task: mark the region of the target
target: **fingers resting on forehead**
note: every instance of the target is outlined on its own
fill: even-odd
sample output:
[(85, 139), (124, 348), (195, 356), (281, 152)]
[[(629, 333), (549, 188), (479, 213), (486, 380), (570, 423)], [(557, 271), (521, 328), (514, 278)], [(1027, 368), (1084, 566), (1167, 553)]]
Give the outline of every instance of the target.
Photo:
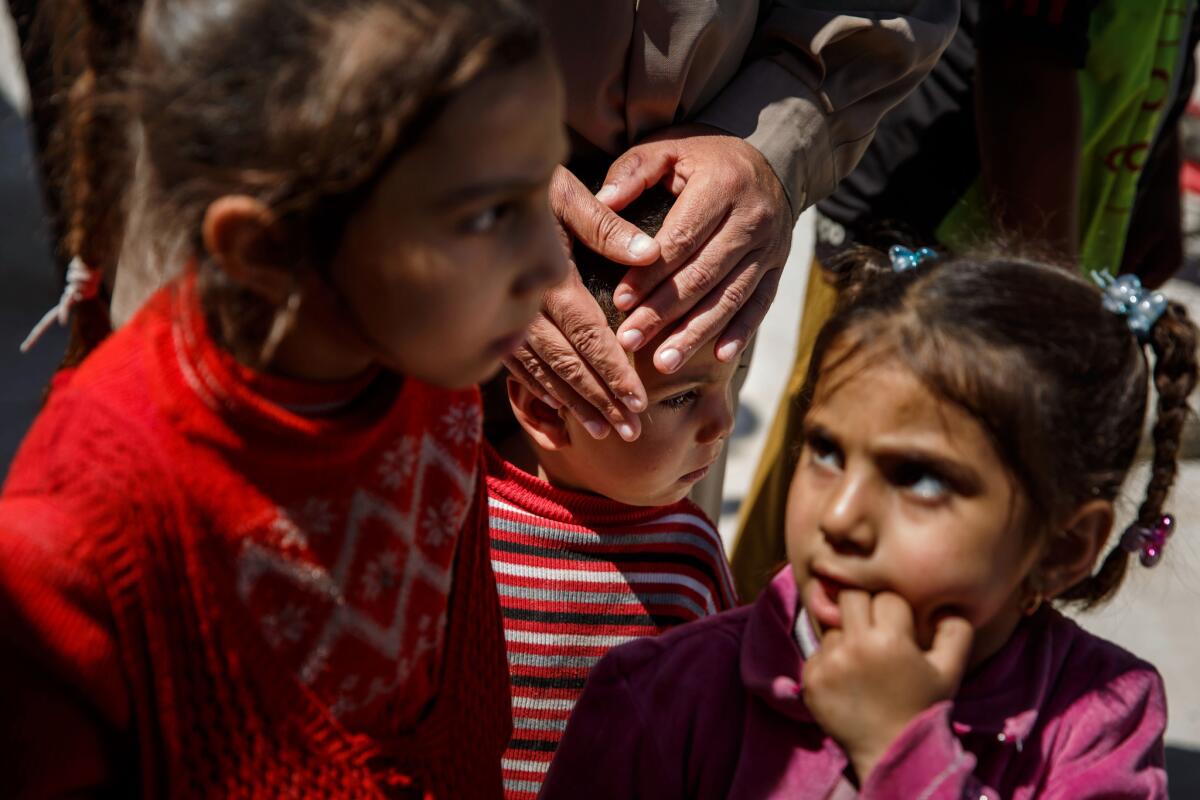
[(790, 207), (775, 176), (757, 151), (734, 137), (701, 135), (639, 144), (615, 162), (608, 176), (609, 202), (618, 208), (655, 183), (667, 184), (679, 195), (656, 237), (661, 247), (661, 258), (656, 263), (628, 271), (613, 295), (617, 307), (631, 313), (618, 332), (619, 342), (634, 351), (665, 331), (670, 333), (656, 353), (654, 363), (660, 371), (672, 373), (715, 337), (717, 358), (727, 362), (737, 357), (745, 348), (772, 302), (791, 241)]
[(583, 292), (600, 320), (588, 319), (587, 308), (564, 312), (556, 321), (545, 313), (538, 316), (530, 327), (526, 343), (506, 360), (515, 377), (538, 395), (546, 395), (568, 409), (594, 438), (603, 438), (612, 429), (629, 442), (640, 436), (641, 422), (633, 408), (646, 408), (645, 391), (628, 358), (603, 320), (603, 315), (592, 297)]
[(560, 166), (555, 170), (550, 189), (550, 202), (552, 211), (571, 240), (576, 240), (613, 262), (632, 266), (650, 264), (657, 260), (660, 254), (659, 244), (633, 224), (623, 219), (608, 206), (601, 202), (566, 168)]

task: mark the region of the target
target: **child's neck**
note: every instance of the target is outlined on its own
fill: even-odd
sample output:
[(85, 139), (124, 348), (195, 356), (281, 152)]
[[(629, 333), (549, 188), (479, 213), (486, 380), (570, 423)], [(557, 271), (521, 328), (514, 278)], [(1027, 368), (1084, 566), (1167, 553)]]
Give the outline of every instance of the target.
[(546, 480), (536, 450), (519, 426), (513, 426), (517, 428), (500, 440), (494, 442), (495, 449), (503, 459), (524, 472)]
[(496, 450), (506, 461), (525, 472), (536, 476), (554, 487), (585, 494), (600, 495), (569, 474), (569, 470), (562, 469), (548, 453), (537, 446), (525, 431), (518, 426), (516, 430), (494, 445)]
[(291, 325), (279, 341), (268, 366), (268, 371), (290, 378), (318, 382), (337, 382), (351, 379), (379, 365), (376, 350), (360, 332), (357, 323), (338, 301), (332, 289), (314, 275), (308, 281)]

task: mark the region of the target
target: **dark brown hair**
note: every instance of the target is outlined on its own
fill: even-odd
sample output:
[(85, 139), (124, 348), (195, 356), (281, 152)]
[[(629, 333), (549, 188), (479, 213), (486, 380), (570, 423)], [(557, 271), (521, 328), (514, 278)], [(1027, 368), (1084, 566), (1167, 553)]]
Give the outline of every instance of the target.
[[(882, 254), (874, 252), (841, 265), (841, 303), (817, 339), (801, 399), (802, 411), (807, 414), (819, 376), (834, 365), (825, 362), (836, 344), (839, 364), (858, 352), (872, 357), (899, 358), (935, 394), (964, 409), (979, 421), (1029, 499), (1031, 531), (1048, 537), (1077, 506), (1091, 498), (1115, 500), (1135, 457), (1146, 413), (1148, 359), (1123, 317), (1104, 309), (1098, 287), (1061, 267), (1000, 255), (928, 261), (913, 269), (897, 274)], [(1149, 346), (1153, 354), (1153, 382), (1158, 395), (1151, 476), (1136, 518), (1141, 525), (1156, 523), (1175, 476), (1180, 435), (1188, 410), (1187, 399), (1197, 380), (1196, 329), (1181, 305), (1171, 302), (1151, 332)], [(1059, 599), (1092, 606), (1114, 594), (1124, 576), (1130, 555), (1114, 546), (1095, 574), (1070, 587)]]
[(532, 16), (512, 0), (151, 0), (145, 4), (130, 84), (139, 159), (130, 223), (136, 235), (154, 243), (156, 262), (176, 268), (189, 257), (201, 264), (201, 290), (218, 334), (232, 346), (260, 347), (275, 310), (228, 280), (219, 270), (210, 269), (200, 233), (206, 207), (222, 195), (243, 194), (261, 201), (277, 215), (296, 271), (323, 268), (339, 242), (344, 225), (397, 154), (417, 140), (450, 99), (484, 74), (517, 65), (545, 52), (541, 30)]
[[(121, 243), (124, 208), (122, 200), (129, 170), (129, 150), (125, 137), (129, 115), (121, 98), (121, 79), (129, 60), (141, 0), (47, 0), (35, 4), (24, 0), (10, 4), (21, 42), (21, 51), (30, 88), (31, 119), (43, 194), (54, 239), (54, 255), (61, 273), (76, 255), (111, 283)], [(71, 336), (64, 364), (78, 363), (109, 331), (106, 290), (93, 300), (79, 304), (73, 312)]]
[[(576, 240), (572, 246), (571, 257), (582, 283), (600, 307), (610, 328), (615, 331), (628, 315), (615, 306), (614, 291), (629, 268), (610, 261)], [(507, 390), (508, 370), (503, 370), (482, 387), (485, 411), (485, 437), (492, 443), (501, 442), (520, 428), (512, 411)], [(660, 185), (648, 188), (618, 214), (650, 236), (657, 234), (675, 200), (674, 195)], [(600, 189), (613, 160), (610, 156), (584, 156), (573, 160), (565, 166), (593, 194)]]
[[(583, 283), (601, 307), (611, 328), (616, 331), (627, 315), (616, 307), (613, 298), (615, 289), (629, 268), (612, 262), (577, 241), (572, 246), (572, 259)], [(648, 188), (617, 214), (652, 237), (659, 232), (676, 198), (660, 184)], [(606, 156), (594, 156), (574, 160), (566, 166), (592, 193), (598, 192), (614, 159)]]

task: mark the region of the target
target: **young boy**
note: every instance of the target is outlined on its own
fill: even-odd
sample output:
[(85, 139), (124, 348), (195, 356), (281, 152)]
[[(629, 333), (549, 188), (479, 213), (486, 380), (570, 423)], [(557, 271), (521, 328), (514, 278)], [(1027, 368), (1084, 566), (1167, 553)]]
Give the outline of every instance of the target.
[[(512, 687), (513, 735), (503, 762), (505, 793), (510, 800), (535, 798), (569, 715), (593, 664), (612, 647), (733, 607), (735, 598), (722, 543), (713, 523), (686, 496), (720, 454), (733, 424), (732, 380), (738, 365), (719, 363), (708, 347), (672, 376), (659, 373), (652, 363), (653, 343), (632, 357), (648, 393), (649, 407), (642, 415), (643, 431), (638, 441), (626, 442), (615, 436), (595, 441), (567, 410), (553, 408), (513, 378), (501, 379), (511, 413), (509, 421), (489, 419), (488, 487), (493, 566), (501, 600)], [(614, 330), (623, 319), (611, 296), (625, 269), (578, 247), (574, 257), (585, 285), (598, 300)], [(655, 187), (621, 214), (654, 236), (674, 197)]]

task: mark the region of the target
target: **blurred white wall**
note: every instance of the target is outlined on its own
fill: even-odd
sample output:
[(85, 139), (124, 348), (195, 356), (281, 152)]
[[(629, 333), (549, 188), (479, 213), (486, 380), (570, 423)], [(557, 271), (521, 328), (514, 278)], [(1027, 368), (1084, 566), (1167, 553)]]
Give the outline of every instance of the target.
[(27, 114), (28, 100), (28, 90), (19, 53), (19, 46), (13, 21), (9, 14), (6, 0), (0, 0), (0, 93), (7, 103), (23, 115)]

